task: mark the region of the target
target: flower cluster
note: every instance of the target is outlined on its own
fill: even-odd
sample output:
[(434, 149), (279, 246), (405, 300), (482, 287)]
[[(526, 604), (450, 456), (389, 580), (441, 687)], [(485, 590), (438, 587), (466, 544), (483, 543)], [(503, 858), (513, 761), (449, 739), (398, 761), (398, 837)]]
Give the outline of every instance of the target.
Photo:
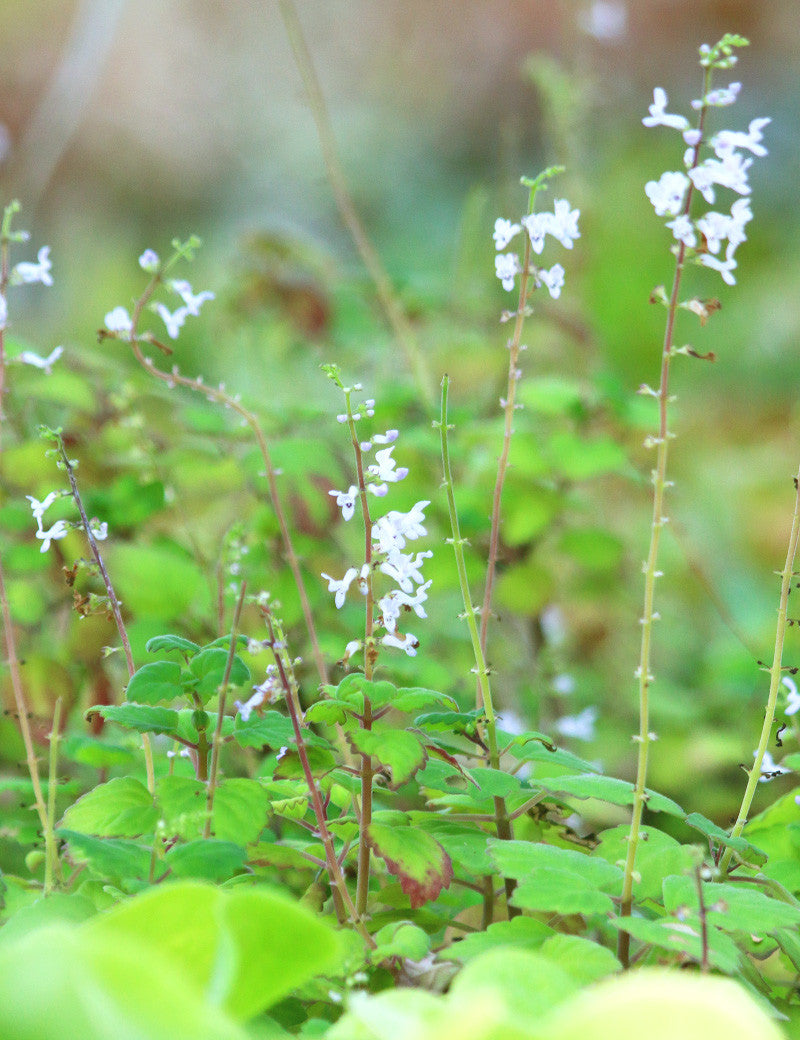
[[(202, 291), (195, 294), (190, 283), (185, 280), (173, 279), (166, 282), (167, 287), (182, 300), (182, 305), (171, 312), (162, 302), (155, 303), (153, 308), (165, 324), (168, 336), (172, 339), (176, 339), (188, 316), (198, 316), (203, 303), (216, 297), (212, 291)], [(130, 336), (133, 326), (132, 318), (124, 307), (118, 306), (105, 315), (104, 324), (108, 332)], [(151, 274), (156, 274), (160, 269), (161, 263), (157, 253), (151, 249), (146, 249), (139, 258), (140, 268)]]
[[(36, 262), (22, 261), (13, 266), (9, 274), (8, 283), (13, 286), (38, 283), (47, 286), (53, 286), (52, 265), (50, 258), (50, 247), (45, 245), (38, 250)], [(43, 370), (46, 375), (51, 374), (53, 364), (63, 355), (63, 346), (56, 346), (47, 357), (43, 357), (31, 350), (24, 350), (14, 359), (18, 362)], [(8, 327), (8, 307), (5, 295), (0, 292), (0, 332)], [(9, 240), (15, 242), (26, 242), (30, 238), (28, 231), (9, 233)], [(6, 221), (16, 209), (7, 207), (5, 213)]]
[[(358, 568), (350, 566), (341, 580), (323, 573), (338, 610), (343, 606), (350, 586), (355, 582), (363, 596), (368, 594), (370, 576), (377, 571), (390, 578), (397, 585), (376, 601), (380, 612), (376, 622), (385, 632), (381, 640), (382, 644), (402, 649), (410, 656), (415, 656), (419, 642), (412, 633), (399, 631), (398, 624), (402, 613), (412, 611), (420, 618), (427, 617), (423, 604), (432, 581), (424, 581), (421, 569), (425, 560), (433, 555), (430, 550), (407, 552), (407, 544), (426, 535), (424, 510), (430, 503), (426, 500), (418, 502), (406, 513), (393, 510), (371, 523), (371, 561)], [(389, 483), (398, 483), (408, 475), (408, 468), (397, 466), (393, 453), (398, 430), (389, 430), (359, 444), (359, 451), (366, 455), (375, 445), (385, 445), (375, 452), (375, 463), (366, 467), (364, 487), (373, 495), (380, 497), (387, 495)], [(347, 522), (353, 517), (360, 490), (353, 484), (346, 492), (330, 491)], [(361, 641), (353, 641), (346, 647), (345, 660), (361, 648)], [(365, 407), (367, 414), (374, 412), (374, 401), (368, 401)]]
[[(41, 501), (30, 495), (26, 496), (30, 504), (33, 516), (37, 524), (37, 530), (36, 537), (42, 541), (40, 552), (44, 553), (48, 551), (52, 542), (65, 538), (74, 525), (68, 521), (62, 519), (55, 521), (49, 530), (45, 530), (42, 522), (44, 514), (53, 503), (68, 492), (52, 491)], [(100, 541), (107, 538), (108, 530), (108, 524), (94, 518), (89, 521), (92, 534), (96, 540)]]
[[(771, 122), (767, 117), (751, 120), (747, 131), (721, 130), (706, 143), (712, 152), (700, 161), (700, 150), (705, 143), (701, 128), (693, 128), (684, 116), (667, 112), (668, 99), (664, 90), (658, 86), (654, 91), (654, 99), (643, 122), (646, 127), (666, 126), (681, 132), (685, 145), (684, 164), (686, 171), (666, 171), (659, 180), (647, 182), (645, 189), (657, 215), (670, 217), (666, 225), (685, 249), (687, 258), (719, 272), (726, 284), (735, 285), (734, 271), (737, 265), (734, 254), (739, 244), (746, 240), (745, 226), (753, 218), (749, 202), (750, 188), (747, 173), (755, 157), (768, 154), (762, 143), (762, 129)], [(716, 202), (716, 187), (730, 190), (741, 196), (732, 203), (729, 213), (710, 210), (696, 220), (689, 217), (692, 194), (697, 191), (710, 206)], [(727, 107), (735, 102), (742, 84), (735, 82), (725, 88), (708, 90), (703, 97), (692, 102), (692, 107), (702, 113), (709, 107)], [(711, 48), (701, 48), (701, 59), (714, 67), (730, 67), (737, 59), (729, 54), (724, 63), (708, 61)]]
[[(566, 248), (571, 249), (574, 241), (579, 235), (577, 223), (580, 210), (571, 210), (568, 202), (563, 199), (556, 199), (553, 212), (534, 212), (522, 217), (519, 224), (500, 218), (495, 223), (493, 235), (498, 254), (495, 259), (496, 273), (506, 291), (513, 291), (516, 275), (522, 272), (522, 264), (517, 254), (498, 252), (505, 249), (514, 237), (524, 229), (529, 237), (531, 249), (539, 256), (543, 251), (547, 234), (553, 236)], [(564, 267), (558, 263), (547, 269), (532, 265), (530, 269), (537, 287), (544, 284), (553, 298), (558, 298), (564, 283)]]

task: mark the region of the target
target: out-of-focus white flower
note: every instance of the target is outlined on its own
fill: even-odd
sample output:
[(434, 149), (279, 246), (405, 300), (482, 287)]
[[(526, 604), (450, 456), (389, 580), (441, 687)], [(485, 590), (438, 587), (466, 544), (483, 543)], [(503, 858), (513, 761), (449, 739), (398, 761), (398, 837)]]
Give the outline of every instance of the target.
[(642, 123), (647, 127), (653, 127), (661, 125), (671, 127), (683, 131), (688, 130), (690, 125), (686, 117), (674, 114), (669, 114), (665, 111), (668, 100), (666, 92), (657, 86), (654, 90), (654, 102), (649, 107), (649, 116), (643, 118)]
[[(764, 754), (761, 766), (761, 774), (759, 778), (759, 783), (768, 782), (780, 775), (789, 773), (793, 770), (775, 763), (769, 751)], [(752, 756), (756, 757), (758, 751), (754, 751)]]
[(53, 286), (53, 281), (51, 273), (52, 265), (49, 256), (50, 246), (42, 246), (38, 251), (36, 263), (30, 262), (21, 262), (15, 265), (11, 274), (11, 284), (25, 284), (40, 283), (47, 286)]
[(509, 242), (521, 231), (521, 225), (499, 217), (495, 222), (493, 235), (496, 249), (499, 250), (505, 249)]
[(786, 687), (789, 692), (786, 707), (783, 712), (788, 716), (795, 714), (800, 710), (800, 694), (798, 691), (797, 685), (793, 679), (785, 675), (782, 679), (782, 684)]
[(18, 357), (18, 361), (44, 371), (47, 376), (52, 373), (52, 365), (63, 355), (63, 346), (56, 346), (48, 356), (44, 358), (32, 351), (22, 351)]
[(158, 254), (153, 250), (148, 248), (143, 252), (139, 258), (139, 265), (145, 272), (153, 274), (157, 272), (159, 267), (160, 262)]
[(191, 284), (185, 280), (173, 280), (170, 284), (172, 289), (181, 297), (186, 309), (186, 313), (194, 316), (198, 316), (201, 305), (206, 301), (215, 299), (215, 294), (210, 291), (203, 291), (194, 295)]
[(649, 181), (645, 187), (645, 191), (653, 206), (657, 215), (674, 217), (678, 216), (683, 206), (689, 183), (687, 176), (680, 172), (667, 171), (656, 181)]
[(132, 320), (126, 309), (122, 306), (118, 306), (106, 314), (104, 320), (104, 324), (106, 329), (111, 332), (119, 332), (130, 333), (132, 330)]
[(182, 327), (189, 312), (188, 308), (184, 306), (177, 308), (174, 312), (170, 312), (164, 304), (159, 302), (155, 306), (155, 310), (164, 322), (166, 327), (168, 336), (173, 339), (177, 338)]
[(575, 716), (565, 716), (557, 720), (554, 725), (557, 732), (563, 736), (584, 741), (592, 741), (595, 735), (594, 729), (598, 714), (597, 707), (589, 706)]
[(547, 288), (551, 297), (555, 299), (559, 297), (564, 284), (564, 267), (560, 264), (555, 264), (551, 269), (540, 269), (537, 273), (537, 277)]
[(505, 291), (512, 291), (514, 287), (516, 275), (521, 271), (520, 263), (516, 254), (510, 253), (506, 254), (498, 254), (495, 258), (496, 275), (501, 282)]
[(37, 523), (37, 527), (42, 530), (42, 519), (46, 511), (55, 500), (61, 496), (61, 492), (55, 491), (49, 493), (41, 502), (34, 497), (29, 495), (25, 496), (29, 501), (33, 516)]
[(589, 35), (602, 42), (611, 43), (624, 37), (627, 29), (627, 9), (625, 4), (619, 0), (594, 0), (588, 7), (580, 10), (578, 14), (578, 26)]
[(355, 502), (359, 492), (357, 486), (351, 485), (346, 493), (335, 490), (328, 491), (328, 494), (336, 498), (336, 504), (342, 509), (342, 516), (345, 521), (349, 521), (354, 514)]

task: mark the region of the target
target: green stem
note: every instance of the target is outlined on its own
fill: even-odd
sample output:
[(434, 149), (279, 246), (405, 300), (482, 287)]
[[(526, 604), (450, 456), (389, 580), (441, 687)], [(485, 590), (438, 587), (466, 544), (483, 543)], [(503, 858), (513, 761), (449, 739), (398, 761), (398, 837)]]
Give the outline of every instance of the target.
[[(748, 772), (748, 780), (736, 821), (731, 831), (731, 838), (739, 838), (745, 826), (761, 774), (762, 762), (768, 746), (774, 721), (775, 711), (783, 673), (782, 660), (787, 621), (788, 601), (792, 581), (794, 577), (794, 564), (800, 536), (800, 469), (794, 479), (796, 496), (785, 566), (781, 574), (781, 585), (773, 660), (770, 670), (770, 686), (763, 723), (753, 766)], [(719, 864), (720, 876), (724, 878), (729, 869), (733, 851), (729, 845), (725, 850)]]
[[(646, 788), (650, 743), (654, 738), (649, 725), (649, 690), (654, 677), (651, 671), (651, 650), (653, 623), (659, 616), (654, 608), (656, 579), (662, 576), (657, 566), (661, 534), (668, 520), (665, 508), (665, 494), (668, 483), (666, 478), (669, 442), (673, 436), (668, 427), (668, 406), (670, 402), (670, 365), (673, 354), (675, 320), (679, 302), (679, 294), (686, 253), (686, 244), (679, 242), (672, 288), (669, 300), (663, 345), (659, 388), (656, 395), (659, 408), (659, 425), (657, 437), (648, 439), (646, 445), (657, 449), (656, 465), (652, 472), (653, 498), (650, 545), (644, 568), (644, 602), (641, 620), (641, 636), (639, 660), (636, 676), (638, 684), (639, 730), (634, 739), (638, 744), (636, 781), (634, 786), (632, 814), (623, 877), (620, 917), (628, 917), (632, 912), (635, 859), (641, 837), (642, 818), (647, 799)], [(626, 969), (630, 962), (630, 934), (620, 930), (618, 941), (618, 959)], [(700, 110), (698, 126), (699, 138), (695, 146), (690, 170), (697, 165), (702, 139), (706, 107)], [(688, 215), (693, 197), (693, 185), (690, 179), (682, 215)], [(705, 71), (703, 97), (708, 93), (709, 70)]]
[(378, 254), (367, 235), (351, 196), (337, 151), (329, 115), (309, 51), (292, 0), (279, 0), (279, 7), (297, 66), (304, 84), (310, 108), (316, 125), (326, 171), (339, 213), (373, 282), (380, 303), (414, 377), (417, 387), (427, 407), (432, 407), (434, 402), (431, 383), (424, 357), (412, 327), (398, 299), (390, 278)]
[[(480, 699), (480, 705), (485, 713), (485, 727), (488, 749), (488, 763), (490, 768), (498, 769), (500, 761), (497, 739), (496, 720), (487, 665), (476, 620), (477, 607), (472, 604), (464, 554), (465, 539), (461, 536), (449, 455), (448, 435), (447, 408), (449, 384), (449, 375), (444, 375), (442, 382), (440, 421), (436, 424), (440, 430), (443, 473), (451, 528), (451, 543), (453, 547), (466, 620), (473, 649)], [(514, 836), (504, 799), (494, 798), (497, 837), (507, 841)], [(513, 879), (505, 879), (507, 901), (513, 893), (515, 886)], [(517, 909), (509, 905), (508, 911), (510, 918), (518, 913)]]
[(206, 819), (204, 830), (204, 838), (209, 839), (211, 835), (213, 808), (218, 776), (220, 751), (222, 743), (222, 730), (226, 704), (226, 696), (237, 645), (237, 636), (246, 589), (246, 581), (242, 580), (241, 585), (232, 620), (229, 650), (222, 682), (219, 691), (216, 725), (212, 741), (211, 760), (207, 790)]
[(58, 750), (63, 702), (59, 695), (55, 703), (51, 731), (49, 737), (49, 761), (48, 780), (47, 825), (45, 836), (46, 857), (45, 863), (44, 895), (49, 894), (53, 887), (54, 877), (60, 870), (55, 835), (55, 825), (58, 757)]

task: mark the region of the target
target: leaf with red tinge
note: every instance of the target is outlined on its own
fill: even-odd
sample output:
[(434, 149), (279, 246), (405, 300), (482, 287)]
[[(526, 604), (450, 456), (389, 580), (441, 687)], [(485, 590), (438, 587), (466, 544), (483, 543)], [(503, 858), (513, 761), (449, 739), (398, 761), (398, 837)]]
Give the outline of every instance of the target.
[(431, 835), (420, 829), (406, 826), (390, 826), (372, 823), (367, 830), (368, 839), (376, 854), (384, 861), (389, 872), (398, 878), (402, 891), (409, 897), (412, 909), (418, 909), (429, 901), (436, 900), (443, 888), (448, 888), (453, 878), (453, 867), (449, 856), (442, 846)]

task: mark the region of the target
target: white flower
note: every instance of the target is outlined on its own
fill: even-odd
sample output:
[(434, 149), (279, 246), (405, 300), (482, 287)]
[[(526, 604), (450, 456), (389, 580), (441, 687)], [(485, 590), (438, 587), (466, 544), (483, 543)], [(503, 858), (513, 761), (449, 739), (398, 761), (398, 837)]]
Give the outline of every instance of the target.
[[(773, 779), (778, 775), (789, 773), (793, 770), (775, 763), (770, 753), (765, 751), (761, 766), (761, 775), (758, 782), (767, 782)], [(757, 750), (753, 754), (755, 759), (757, 754)]]
[(7, 302), (5, 296), (0, 293), (0, 330), (5, 329), (7, 326), (8, 313), (7, 308)]
[(538, 255), (542, 253), (544, 247), (546, 234), (550, 230), (552, 221), (552, 214), (546, 213), (533, 213), (522, 218), (522, 222), (529, 236), (533, 250)]
[(357, 486), (351, 485), (346, 493), (334, 490), (329, 491), (328, 494), (336, 497), (336, 504), (342, 509), (342, 516), (345, 521), (349, 521), (354, 514), (355, 500), (359, 493)]
[(394, 580), (404, 592), (409, 593), (413, 590), (413, 583), (421, 584), (423, 580), (420, 568), (424, 559), (432, 557), (433, 553), (429, 550), (416, 553), (413, 557), (409, 554), (404, 554), (396, 550), (391, 550), (386, 561), (380, 565), (379, 570)]
[(594, 728), (598, 713), (597, 708), (592, 706), (586, 708), (576, 716), (565, 716), (555, 721), (555, 728), (558, 733), (565, 737), (587, 741), (593, 740), (595, 735)]
[(668, 100), (666, 92), (657, 86), (654, 90), (654, 102), (649, 107), (649, 116), (643, 118), (642, 123), (649, 128), (661, 125), (671, 127), (683, 131), (689, 128), (689, 121), (683, 116), (665, 113)]
[(392, 633), (387, 633), (382, 639), (383, 645), (392, 646), (401, 649), (409, 656), (416, 656), (418, 646), (419, 642), (413, 634), (407, 633), (404, 637), (400, 638)]
[(405, 606), (412, 609), (419, 618), (426, 618), (427, 614), (422, 604), (427, 598), (427, 591), (433, 582), (429, 580), (420, 586), (413, 595), (398, 589), (392, 590), (378, 601), (378, 605), (381, 611), (383, 627), (389, 632), (395, 632), (397, 619)]
[(159, 258), (157, 253), (151, 249), (146, 249), (139, 258), (139, 266), (145, 271), (152, 274), (157, 272), (160, 262)]
[(173, 339), (177, 338), (180, 330), (183, 326), (189, 311), (187, 307), (180, 307), (171, 313), (163, 303), (157, 303), (155, 309), (166, 325), (168, 336)]
[(564, 696), (570, 695), (574, 692), (576, 685), (574, 677), (566, 673), (562, 673), (554, 677), (552, 684), (552, 688), (555, 693)]
[(402, 467), (395, 469), (396, 463), (392, 456), (394, 445), (389, 446), (376, 452), (376, 464), (368, 466), (368, 472), (380, 482), (391, 483), (397, 482), (405, 478), (408, 474), (408, 468)]
[(421, 524), (424, 519), (424, 508), (431, 503), (427, 500), (416, 503), (408, 513), (402, 513), (395, 511), (391, 511), (374, 523), (372, 529), (372, 538), (376, 545), (376, 551), (380, 553), (388, 553), (394, 549), (402, 549), (405, 545), (407, 540), (414, 540), (427, 534), (426, 528)]
[(548, 232), (559, 240), (564, 247), (571, 249), (573, 245), (573, 240), (580, 237), (577, 222), (581, 212), (576, 209), (571, 211), (569, 202), (564, 199), (557, 199), (554, 204), (554, 212), (551, 218)]
[(578, 14), (578, 24), (581, 29), (599, 41), (612, 42), (622, 38), (625, 34), (627, 26), (627, 11), (625, 3), (615, 0), (595, 0), (587, 9), (581, 9)]
[(551, 297), (555, 299), (559, 297), (564, 283), (564, 270), (563, 266), (559, 264), (555, 264), (552, 268), (538, 270), (537, 275), (537, 279), (544, 284), (547, 288)]
[(170, 284), (172, 289), (180, 296), (184, 303), (187, 315), (198, 316), (201, 305), (207, 300), (214, 300), (215, 294), (209, 291), (203, 291), (194, 295), (190, 282), (183, 280), (173, 280)]
[(95, 539), (101, 541), (106, 539), (108, 534), (108, 526), (107, 522), (100, 522), (97, 518), (93, 518), (89, 524), (90, 530)]
[(55, 500), (61, 496), (61, 492), (55, 491), (48, 494), (44, 500), (40, 501), (30, 495), (24, 496), (29, 500), (33, 516), (37, 523), (37, 527), (42, 530), (42, 519), (45, 512)]
[(130, 333), (132, 330), (132, 321), (126, 309), (121, 306), (118, 306), (106, 314), (104, 320), (104, 324), (107, 330), (111, 332), (119, 332)]
[(724, 261), (709, 253), (704, 253), (697, 258), (697, 262), (720, 273), (723, 279), (728, 285), (737, 284), (732, 272), (737, 268), (737, 263), (733, 256), (734, 247), (729, 244), (726, 253), (726, 257)]
[(495, 223), (493, 235), (496, 249), (500, 250), (504, 249), (512, 239), (521, 229), (521, 225), (498, 217)]
[(520, 263), (516, 254), (509, 253), (507, 254), (498, 254), (495, 258), (496, 276), (500, 279), (504, 289), (507, 291), (512, 291), (514, 287), (515, 277), (521, 270)]
[(741, 88), (741, 82), (733, 82), (726, 88), (718, 88), (711, 91), (703, 99), (691, 101), (692, 107), (696, 110), (700, 110), (704, 105), (715, 107), (724, 107), (733, 104), (737, 98)]
[(270, 691), (267, 682), (261, 685), (263, 686), (254, 687), (254, 693), (246, 702), (236, 701), (234, 703), (243, 722), (247, 722), (255, 708), (261, 706), (267, 697)]
[(756, 156), (762, 157), (768, 154), (766, 148), (761, 144), (762, 136), (761, 132), (762, 128), (771, 122), (771, 118), (757, 118), (750, 122), (747, 133), (724, 130), (716, 134), (711, 140), (710, 144), (719, 158), (737, 148), (744, 148)]
[(70, 532), (70, 526), (68, 522), (62, 519), (55, 522), (49, 531), (44, 531), (41, 527), (36, 533), (36, 537), (42, 540), (41, 553), (47, 552), (52, 541), (64, 538)]
[(52, 264), (49, 258), (50, 246), (44, 246), (39, 249), (37, 256), (38, 263), (26, 262), (18, 263), (14, 268), (11, 275), (12, 284), (23, 284), (40, 283), (49, 287), (54, 283), (51, 274)]
[(645, 187), (645, 191), (658, 216), (668, 215), (674, 217), (678, 215), (683, 205), (689, 182), (688, 177), (681, 172), (664, 172), (658, 181), (649, 181)]
[(45, 359), (34, 352), (30, 351), (23, 351), (19, 356), (19, 361), (42, 370), (48, 375), (52, 373), (52, 365), (60, 358), (63, 353), (63, 346), (57, 346), (53, 350)]
[(337, 609), (340, 609), (344, 603), (348, 589), (353, 580), (359, 573), (356, 568), (351, 567), (346, 572), (344, 576), (341, 580), (336, 580), (326, 573), (320, 575), (328, 581), (328, 591), (335, 593), (335, 605)]
[(690, 219), (687, 215), (680, 215), (670, 222), (667, 222), (666, 226), (671, 229), (676, 240), (683, 242), (687, 247), (694, 248), (696, 245), (696, 237), (694, 227)]
[(789, 695), (787, 699), (787, 704), (784, 713), (788, 716), (797, 713), (800, 709), (800, 694), (798, 691), (796, 683), (790, 677), (786, 676), (782, 678), (782, 683), (789, 691)]

